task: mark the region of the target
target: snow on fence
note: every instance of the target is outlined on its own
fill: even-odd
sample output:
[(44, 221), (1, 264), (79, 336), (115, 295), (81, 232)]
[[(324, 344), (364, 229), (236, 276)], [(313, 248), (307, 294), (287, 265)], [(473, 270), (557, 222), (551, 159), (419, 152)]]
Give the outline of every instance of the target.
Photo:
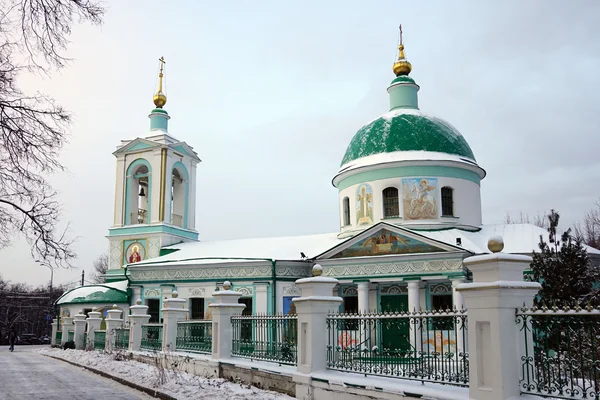
[(176, 350), (181, 351), (187, 351), (210, 354), (212, 350), (212, 320), (203, 320), (201, 321), (186, 321), (178, 322), (177, 327)]
[(469, 382), (469, 361), (467, 349), (467, 311), (447, 310), (443, 312), (439, 311), (352, 314), (331, 314), (326, 318), (328, 341), (327, 350), (327, 368), (336, 370), (422, 381), (467, 386)]
[(232, 355), (257, 360), (261, 360), (291, 365), (297, 365), (297, 315), (237, 315), (230, 318), (233, 330)]
[(596, 399), (600, 398), (600, 309), (590, 307), (562, 308), (519, 308), (516, 313), (516, 323), (522, 333), (521, 374), (520, 386), (521, 392), (547, 397), (573, 399), (587, 398)]

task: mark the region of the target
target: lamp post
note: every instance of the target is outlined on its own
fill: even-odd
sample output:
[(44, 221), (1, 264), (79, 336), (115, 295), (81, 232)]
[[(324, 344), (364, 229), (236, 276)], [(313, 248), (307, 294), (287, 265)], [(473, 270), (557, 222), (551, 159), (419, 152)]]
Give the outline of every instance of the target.
[(36, 262), (43, 266), (45, 266), (49, 268), (51, 272), (50, 285), (49, 284), (50, 291), (52, 291), (53, 285), (53, 271), (54, 273), (52, 266), (44, 262), (37, 260), (36, 261)]

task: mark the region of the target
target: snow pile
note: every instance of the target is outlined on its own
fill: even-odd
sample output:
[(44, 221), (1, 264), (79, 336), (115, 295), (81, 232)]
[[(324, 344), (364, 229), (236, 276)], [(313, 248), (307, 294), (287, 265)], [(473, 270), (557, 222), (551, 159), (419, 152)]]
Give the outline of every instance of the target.
[[(34, 350), (41, 354), (63, 359), (99, 370), (145, 387), (156, 389), (179, 399), (217, 399), (240, 400), (252, 399), (275, 400), (291, 400), (290, 396), (263, 390), (243, 384), (233, 383), (221, 378), (210, 379), (186, 373), (182, 371), (165, 370), (161, 371), (155, 366), (131, 360), (116, 361), (114, 355), (92, 351), (51, 349), (46, 348)], [(165, 382), (160, 384), (161, 375)]]

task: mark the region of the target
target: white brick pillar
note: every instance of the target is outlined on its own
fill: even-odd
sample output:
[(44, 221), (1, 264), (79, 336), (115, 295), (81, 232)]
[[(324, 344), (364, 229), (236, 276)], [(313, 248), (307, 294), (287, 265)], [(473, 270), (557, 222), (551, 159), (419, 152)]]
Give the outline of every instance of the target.
[(178, 322), (184, 320), (188, 312), (186, 299), (178, 298), (178, 291), (173, 291), (170, 297), (163, 300), (163, 308), (161, 309), (163, 317), (162, 342), (162, 347), (163, 351), (176, 351), (176, 346), (177, 330)]
[(311, 383), (311, 378), (309, 374), (316, 371), (325, 370), (327, 366), (327, 356), (328, 334), (326, 321), (328, 313), (337, 312), (342, 301), (342, 297), (331, 296), (333, 288), (338, 283), (337, 279), (321, 276), (322, 268), (318, 263), (313, 268), (313, 277), (300, 279), (295, 282), (301, 290), (301, 297), (292, 299), (296, 307), (298, 322), (298, 353), (297, 368), (298, 374), (294, 375), (297, 393), (306, 393)]
[(92, 348), (95, 340), (95, 332), (99, 330), (101, 325), (102, 319), (101, 317), (102, 313), (97, 311), (97, 307), (94, 307), (91, 312), (88, 312), (87, 325), (87, 331), (88, 343), (91, 343)]
[(463, 295), (468, 315), (469, 369), (469, 398), (476, 400), (502, 400), (520, 397), (519, 383), (521, 366), (521, 351), (524, 338), (515, 321), (515, 310), (524, 305), (531, 307), (535, 295), (541, 287), (538, 282), (523, 282), (523, 271), (528, 268), (532, 260), (530, 256), (514, 255), (502, 253), (503, 243), (502, 238), (494, 237), (488, 243), (488, 248), (495, 253), (471, 257), (464, 260), (464, 265), (473, 273), (473, 283), (460, 283), (456, 289)]
[(62, 334), (61, 345), (67, 342), (68, 340), (68, 332), (73, 329), (73, 318), (69, 317), (63, 317), (62, 320)]
[(105, 319), (106, 325), (105, 344), (105, 348), (107, 351), (111, 351), (114, 349), (116, 333), (116, 329), (122, 327), (123, 323), (123, 319), (121, 318), (122, 310), (121, 311), (115, 303), (111, 309), (107, 311), (107, 318)]
[(238, 300), (243, 294), (230, 290), (232, 284), (226, 280), (223, 285), (223, 290), (213, 293), (216, 302), (209, 305), (212, 311), (212, 359), (223, 359), (230, 358), (231, 354), (233, 334), (233, 330), (231, 322), (231, 316), (241, 313), (245, 306), (244, 304), (239, 304)]
[(85, 348), (84, 338), (86, 330), (86, 317), (81, 310), (73, 319), (74, 329), (74, 340), (76, 348), (81, 350)]
[(53, 346), (57, 345), (56, 341), (56, 337), (58, 330), (59, 326), (58, 321), (56, 318), (52, 320), (51, 328), (52, 326), (51, 335), (51, 346)]
[(142, 325), (148, 323), (151, 317), (151, 316), (147, 314), (148, 306), (142, 304), (141, 299), (137, 299), (136, 305), (130, 307), (131, 314), (129, 317), (130, 324), (129, 347), (129, 351), (138, 351), (141, 345), (142, 331)]

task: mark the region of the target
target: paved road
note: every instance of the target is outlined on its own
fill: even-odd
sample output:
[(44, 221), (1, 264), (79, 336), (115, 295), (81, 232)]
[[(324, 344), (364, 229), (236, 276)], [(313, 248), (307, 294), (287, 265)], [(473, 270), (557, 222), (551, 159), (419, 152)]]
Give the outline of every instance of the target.
[(9, 352), (7, 347), (1, 346), (0, 351), (0, 399), (23, 400), (33, 399), (38, 400), (54, 399), (59, 400), (71, 399), (78, 400), (117, 399), (121, 400), (146, 399), (153, 399), (150, 396), (85, 370), (57, 360), (34, 353), (25, 351), (23, 346), (16, 347), (14, 352)]

